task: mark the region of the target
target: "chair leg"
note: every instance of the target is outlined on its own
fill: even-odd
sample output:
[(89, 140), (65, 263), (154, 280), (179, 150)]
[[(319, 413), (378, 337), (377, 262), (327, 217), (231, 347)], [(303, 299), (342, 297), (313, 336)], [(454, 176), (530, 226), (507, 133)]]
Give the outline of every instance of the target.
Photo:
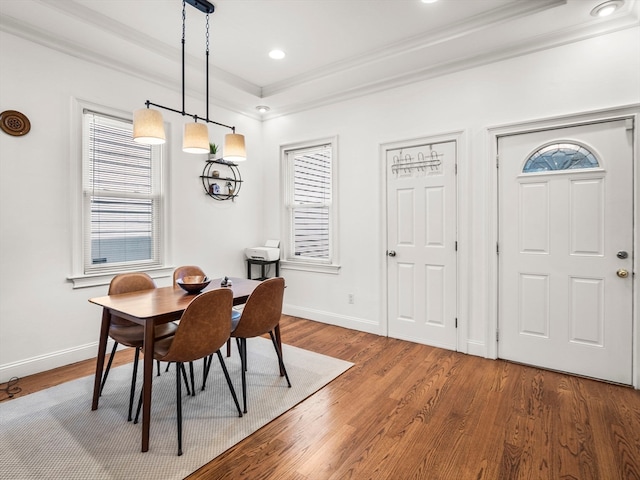
[(143, 395), (143, 388), (142, 386), (141, 390), (135, 416), (133, 423), (136, 424), (138, 423), (139, 419), (139, 417), (142, 405)]
[(279, 366), (281, 371), (283, 372), (285, 377), (287, 381), (288, 387), (291, 388), (291, 384), (282, 358), (282, 353), (279, 348), (274, 334), (272, 330), (269, 333), (278, 357)]
[(238, 400), (227, 369), (222, 354), (218, 349), (217, 354), (219, 360), (226, 379), (228, 385), (236, 406), (240, 417), (242, 417), (242, 414)]
[(246, 365), (247, 357), (246, 344), (246, 340), (246, 338), (238, 339), (241, 359), (242, 386), (243, 400), (243, 410), (246, 415), (247, 412), (247, 399), (246, 376)]
[(156, 361), (157, 365), (157, 376), (160, 376), (160, 361), (158, 360)]
[(165, 373), (169, 371), (169, 368), (172, 362), (168, 362), (165, 370)]
[(227, 341), (227, 357), (230, 357), (231, 355), (231, 341), (230, 337)]
[(191, 383), (191, 395), (194, 396), (195, 396), (195, 388), (194, 375), (194, 371), (193, 362), (189, 362), (190, 375)]
[(131, 385), (130, 397), (128, 415), (127, 421), (132, 421), (132, 416), (133, 404), (135, 396), (135, 389), (137, 374), (138, 365), (140, 352), (140, 348), (136, 348), (135, 352), (134, 361), (132, 380)]
[(204, 361), (203, 366), (203, 380), (201, 390), (204, 391), (205, 389), (206, 381), (208, 377), (209, 371), (211, 365), (212, 359), (212, 355), (207, 356), (209, 357), (204, 357), (203, 360)]
[[(181, 392), (181, 379), (179, 373), (176, 376), (176, 395), (177, 417), (177, 425), (178, 447), (178, 456), (181, 456), (183, 454), (182, 447), (182, 415)], [(183, 363), (179, 362), (177, 364), (177, 371), (181, 370), (184, 371)]]
[(103, 375), (103, 377), (100, 389), (100, 395), (101, 395), (109, 372), (115, 355), (118, 344), (118, 342), (114, 342), (113, 348), (107, 364), (107, 366)]
[(187, 394), (188, 396), (192, 395), (189, 387), (189, 383), (187, 378), (186, 369), (184, 368), (184, 364), (180, 363), (176, 363), (176, 375), (179, 377), (181, 373), (184, 380), (186, 386)]
[[(236, 342), (238, 347), (239, 352), (241, 352), (242, 348), (241, 338), (236, 338)], [(245, 357), (244, 369), (245, 373), (247, 371), (247, 367), (246, 356)], [(245, 341), (246, 343), (246, 338)]]

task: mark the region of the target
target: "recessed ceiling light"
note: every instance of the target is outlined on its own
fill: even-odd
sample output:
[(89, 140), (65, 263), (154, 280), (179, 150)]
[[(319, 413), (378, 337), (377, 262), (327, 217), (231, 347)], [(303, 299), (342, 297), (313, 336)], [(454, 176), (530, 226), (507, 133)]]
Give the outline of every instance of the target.
[(604, 17), (610, 15), (624, 5), (624, 0), (609, 0), (597, 6), (591, 11), (591, 15), (597, 17)]
[(269, 52), (269, 54), (270, 58), (280, 60), (278, 59), (282, 59), (285, 57), (285, 53), (281, 50), (277, 49), (275, 49)]
[(262, 106), (257, 106), (256, 109), (257, 110), (262, 114), (267, 112), (271, 109), (267, 106), (260, 105)]
[(435, 3), (439, 0), (421, 0), (423, 4), (424, 3), (427, 4)]

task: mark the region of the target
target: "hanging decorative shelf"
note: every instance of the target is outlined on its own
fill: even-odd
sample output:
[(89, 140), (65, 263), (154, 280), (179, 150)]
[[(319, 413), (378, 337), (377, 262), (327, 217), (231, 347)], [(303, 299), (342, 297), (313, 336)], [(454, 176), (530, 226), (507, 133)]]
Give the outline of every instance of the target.
[(235, 197), (237, 197), (241, 187), (242, 181), (239, 169), (237, 164), (217, 159), (210, 159), (206, 161), (201, 177), (203, 187), (207, 195), (219, 201), (230, 200), (234, 201)]

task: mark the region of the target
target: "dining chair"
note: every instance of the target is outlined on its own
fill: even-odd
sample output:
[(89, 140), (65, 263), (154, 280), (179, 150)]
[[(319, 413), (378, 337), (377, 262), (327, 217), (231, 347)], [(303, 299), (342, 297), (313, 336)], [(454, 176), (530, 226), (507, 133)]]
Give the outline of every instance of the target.
[[(101, 383), (100, 394), (101, 394), (108, 376), (118, 345), (121, 344), (135, 349), (133, 372), (131, 386), (128, 416), (128, 421), (132, 421), (132, 413), (140, 351), (144, 342), (144, 327), (116, 315), (110, 315), (109, 337), (113, 339), (114, 343)], [(121, 294), (157, 288), (151, 276), (141, 272), (136, 273), (126, 273), (117, 275), (111, 280), (108, 292), (109, 295)], [(158, 340), (170, 337), (177, 331), (176, 323), (171, 322), (155, 326), (155, 339)], [(106, 309), (102, 314), (109, 315)], [(158, 375), (159, 373), (159, 361), (158, 363)]]
[[(231, 327), (230, 317), (233, 301), (233, 294), (231, 290), (225, 289), (217, 289), (201, 293), (188, 305), (180, 320), (174, 336), (155, 342), (153, 356), (157, 361), (172, 362), (176, 364), (176, 396), (178, 443), (178, 455), (182, 455), (182, 399), (181, 390), (182, 378), (180, 372), (184, 372), (184, 364), (215, 354), (217, 355), (239, 415), (242, 418), (242, 412), (220, 349), (229, 338)], [(142, 402), (141, 394), (136, 417), (137, 422)]]
[(176, 268), (173, 273), (173, 285), (177, 287), (177, 281), (187, 276), (205, 276), (204, 271), (200, 267), (193, 265), (187, 265), (181, 266)]
[[(178, 288), (177, 281), (187, 276), (207, 276), (200, 267), (193, 265), (185, 265), (176, 268), (173, 273), (173, 286)], [(191, 392), (195, 397), (195, 388), (193, 364), (191, 362), (189, 366), (191, 382)], [(205, 381), (205, 377), (207, 369), (207, 364), (210, 364), (212, 357), (207, 360), (205, 357), (203, 372), (203, 385), (202, 390), (204, 390)], [(240, 312), (232, 308), (232, 320), (240, 317)], [(228, 339), (227, 344), (227, 350), (230, 351), (230, 342)], [(169, 363), (166, 368), (167, 372), (169, 368)]]
[(284, 277), (274, 277), (265, 280), (258, 285), (249, 297), (239, 319), (232, 320), (231, 337), (238, 339), (241, 361), (243, 404), (244, 413), (247, 413), (247, 384), (246, 380), (247, 362), (247, 338), (257, 337), (268, 333), (276, 351), (279, 366), (286, 379), (288, 387), (292, 388), (283, 360), (282, 353), (275, 338), (274, 329), (280, 323), (285, 285)]
[[(178, 287), (177, 281), (187, 276), (207, 276), (204, 272), (200, 267), (193, 265), (185, 265), (176, 268), (173, 273), (173, 284), (174, 288)], [(195, 397), (195, 389), (194, 372), (193, 365), (191, 362), (189, 365), (190, 369), (191, 385), (191, 392)], [(166, 369), (168, 371), (171, 363), (168, 363)]]

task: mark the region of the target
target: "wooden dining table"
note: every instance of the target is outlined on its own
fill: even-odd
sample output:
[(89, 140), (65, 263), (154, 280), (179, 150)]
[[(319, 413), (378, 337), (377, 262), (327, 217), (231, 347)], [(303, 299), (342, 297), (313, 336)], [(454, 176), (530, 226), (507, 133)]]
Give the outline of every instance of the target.
[[(142, 452), (149, 451), (150, 414), (151, 410), (154, 339), (155, 326), (180, 319), (183, 312), (197, 295), (188, 293), (177, 285), (128, 293), (92, 298), (88, 302), (104, 307), (101, 325), (93, 393), (92, 410), (98, 409), (100, 389), (110, 325), (110, 319), (112, 314), (144, 326), (143, 353), (144, 351), (143, 379)], [(221, 287), (222, 279), (213, 279), (203, 292), (218, 288), (230, 288), (233, 293), (233, 306), (245, 303), (260, 281), (238, 278), (230, 278), (233, 286)], [(281, 348), (281, 339), (279, 327), (275, 329), (276, 339)]]

